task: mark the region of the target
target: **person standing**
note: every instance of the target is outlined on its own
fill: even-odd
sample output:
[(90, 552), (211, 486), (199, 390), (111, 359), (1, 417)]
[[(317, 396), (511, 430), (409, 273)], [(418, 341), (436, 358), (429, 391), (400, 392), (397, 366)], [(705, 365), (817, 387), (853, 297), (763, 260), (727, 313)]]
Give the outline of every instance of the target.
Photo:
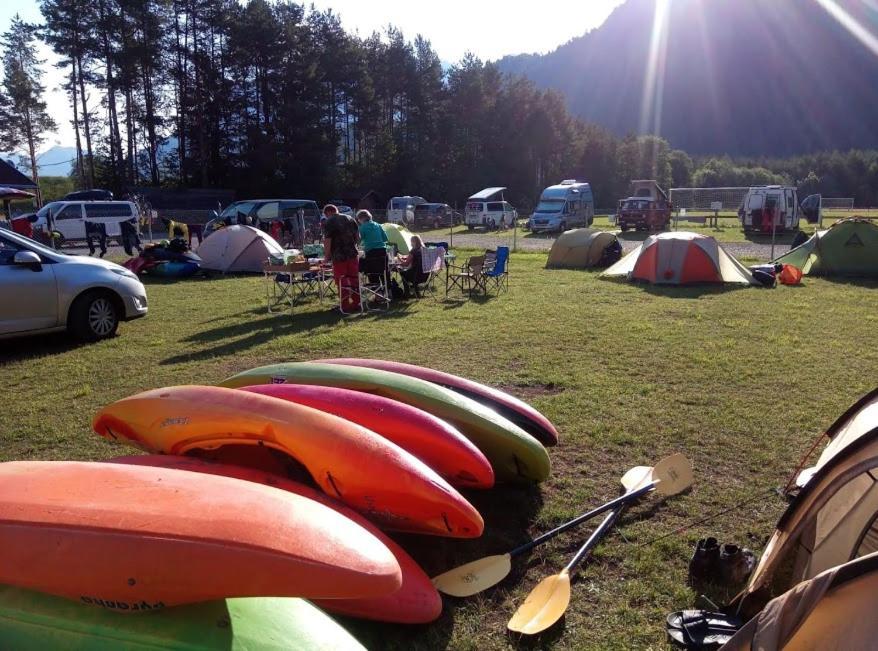
[[(382, 227), (374, 221), (371, 213), (367, 210), (361, 210), (357, 212), (356, 218), (359, 225), (359, 233), (361, 245), (364, 251), (365, 260), (376, 259), (383, 259), (386, 267), (387, 263), (387, 251), (386, 247), (388, 240), (386, 233)], [(377, 274), (370, 274), (369, 282), (372, 283), (378, 282), (379, 278)], [(389, 277), (386, 269), (385, 274)]]
[(107, 237), (105, 224), (101, 222), (97, 222), (86, 220), (85, 225), (86, 240), (89, 250), (89, 255), (93, 256), (96, 250), (94, 240), (97, 237), (101, 250), (100, 257), (104, 257), (107, 252)]
[(339, 291), (341, 312), (346, 314), (360, 309), (359, 282), (359, 257), (357, 246), (361, 236), (356, 222), (351, 216), (339, 214), (337, 207), (328, 203), (324, 208), (323, 213), (326, 219), (324, 223), (324, 261), (332, 263), (333, 276)]
[(123, 247), (127, 255), (132, 256), (135, 248), (139, 255), (143, 251), (136, 221), (134, 218), (120, 223), (121, 236)]

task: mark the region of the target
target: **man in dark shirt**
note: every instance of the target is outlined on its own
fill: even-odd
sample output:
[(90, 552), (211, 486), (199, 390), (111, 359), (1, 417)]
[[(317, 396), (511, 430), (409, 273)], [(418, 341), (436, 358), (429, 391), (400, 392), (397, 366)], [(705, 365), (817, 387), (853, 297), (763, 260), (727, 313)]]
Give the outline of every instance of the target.
[(324, 207), (324, 252), (325, 260), (332, 263), (334, 278), (340, 295), (340, 309), (343, 314), (360, 310), (359, 281), (359, 269), (357, 244), (360, 238), (357, 222), (351, 216), (339, 214), (336, 205), (329, 204)]

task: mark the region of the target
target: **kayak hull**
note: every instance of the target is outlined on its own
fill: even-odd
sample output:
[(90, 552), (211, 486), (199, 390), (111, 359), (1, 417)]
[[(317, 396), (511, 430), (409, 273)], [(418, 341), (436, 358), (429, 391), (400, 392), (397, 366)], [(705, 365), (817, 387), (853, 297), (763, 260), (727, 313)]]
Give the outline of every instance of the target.
[(219, 385), (229, 387), (239, 387), (257, 384), (305, 384), (340, 387), (377, 395), (400, 401), (428, 412), (454, 425), (482, 451), (491, 463), (496, 481), (524, 482), (543, 481), (550, 475), (550, 461), (545, 448), (534, 438), (494, 411), (453, 391), (426, 381), (391, 372), (367, 368), (321, 363), (285, 363), (251, 369), (226, 379)]
[(111, 463), (154, 466), (230, 477), (267, 485), (319, 502), (345, 516), (378, 538), (394, 555), (401, 569), (402, 583), (400, 589), (391, 594), (372, 598), (314, 600), (316, 604), (328, 611), (349, 616), (393, 623), (412, 624), (428, 623), (438, 618), (442, 609), (441, 598), (431, 580), (404, 549), (362, 516), (343, 504), (310, 487), (264, 471), (227, 464), (214, 463), (200, 459), (170, 455), (142, 455), (110, 459)]
[(486, 385), (458, 376), (433, 369), (405, 363), (373, 359), (349, 358), (315, 360), (316, 362), (365, 367), (394, 372), (431, 382), (462, 394), (496, 411), (523, 429), (545, 445), (554, 447), (558, 442), (558, 433), (555, 427), (545, 416), (528, 404), (507, 393)]
[(95, 431), (104, 437), (125, 441), (147, 451), (169, 454), (217, 454), (216, 459), (235, 462), (240, 453), (237, 448), (253, 447), (256, 454), (276, 451), (304, 467), (312, 479), (322, 490), (362, 513), (384, 528), (451, 537), (476, 537), (482, 534), (484, 524), (478, 511), (440, 476), (412, 455), (384, 438), (358, 425), (324, 412), (264, 395), (210, 386), (181, 386), (148, 391), (113, 403), (99, 412), (93, 425)]
[(0, 566), (0, 584), (7, 584), (69, 598), (87, 604), (120, 611), (135, 612), (229, 597), (260, 596), (356, 597), (386, 595), (400, 588), (401, 572), (393, 555), (376, 537), (338, 513), (314, 501), (276, 489), (230, 478), (192, 474), (177, 470), (81, 462), (11, 462), (0, 464), (0, 537), (3, 541), (4, 561)]
[(363, 426), (381, 435), (414, 455), (455, 486), (467, 488), (491, 488), (494, 484), (493, 470), (482, 452), (461, 433), (449, 424), (422, 410), (394, 400), (366, 393), (333, 387), (286, 384), (265, 384), (241, 388), (246, 391), (262, 394), (314, 408), (332, 414)]

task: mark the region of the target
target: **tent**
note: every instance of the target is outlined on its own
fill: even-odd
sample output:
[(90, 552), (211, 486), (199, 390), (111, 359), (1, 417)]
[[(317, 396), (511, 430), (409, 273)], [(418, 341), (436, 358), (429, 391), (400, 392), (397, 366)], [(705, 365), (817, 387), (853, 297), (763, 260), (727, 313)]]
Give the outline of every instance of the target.
[(761, 609), (768, 599), (787, 590), (798, 582), (810, 579), (830, 568), (862, 556), (878, 552), (878, 388), (864, 397), (844, 413), (824, 434), (830, 439), (814, 467), (801, 471), (796, 481), (798, 493), (781, 518), (745, 590), (738, 598), (742, 603), (743, 612), (751, 614)]
[(626, 277), (631, 280), (644, 280), (652, 283), (681, 285), (699, 283), (733, 283), (747, 285), (758, 285), (749, 271), (723, 249), (713, 237), (680, 231), (660, 233), (649, 237), (638, 247), (604, 272), (601, 276), (616, 277)]
[(271, 256), (282, 257), (284, 251), (280, 244), (269, 235), (253, 227), (238, 225), (233, 225), (221, 229), (213, 233), (200, 244), (197, 251), (202, 260), (202, 267), (209, 270), (225, 272), (261, 272), (263, 264)]
[(576, 229), (565, 232), (555, 240), (550, 251), (546, 268), (587, 268), (599, 266), (608, 248), (618, 244), (618, 239), (614, 233), (585, 228), (587, 229)]
[(408, 229), (401, 225), (392, 223), (384, 223), (382, 226), (388, 238), (389, 243), (396, 245), (399, 254), (404, 255), (408, 255), (411, 250), (411, 239), (413, 235)]
[(875, 648), (878, 635), (878, 620), (875, 616), (875, 595), (878, 591), (878, 554), (872, 554), (829, 569), (809, 580), (803, 582), (771, 601), (754, 617), (723, 647), (721, 651), (750, 651), (756, 649), (768, 651), (779, 649), (787, 651), (814, 649), (864, 649)]
[(793, 265), (801, 269), (805, 275), (878, 277), (878, 226), (867, 220), (854, 218), (840, 220), (824, 231), (819, 231), (806, 242), (780, 257), (777, 261)]

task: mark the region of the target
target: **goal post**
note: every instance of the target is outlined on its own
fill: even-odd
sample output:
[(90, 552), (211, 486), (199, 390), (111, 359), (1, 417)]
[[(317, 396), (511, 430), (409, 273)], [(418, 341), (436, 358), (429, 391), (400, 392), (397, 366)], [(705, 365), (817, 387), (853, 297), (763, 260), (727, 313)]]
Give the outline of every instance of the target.
[(687, 215), (695, 213), (705, 215), (718, 213), (722, 216), (737, 216), (737, 212), (750, 189), (749, 187), (692, 188), (671, 188), (669, 198), (676, 212), (685, 210)]

